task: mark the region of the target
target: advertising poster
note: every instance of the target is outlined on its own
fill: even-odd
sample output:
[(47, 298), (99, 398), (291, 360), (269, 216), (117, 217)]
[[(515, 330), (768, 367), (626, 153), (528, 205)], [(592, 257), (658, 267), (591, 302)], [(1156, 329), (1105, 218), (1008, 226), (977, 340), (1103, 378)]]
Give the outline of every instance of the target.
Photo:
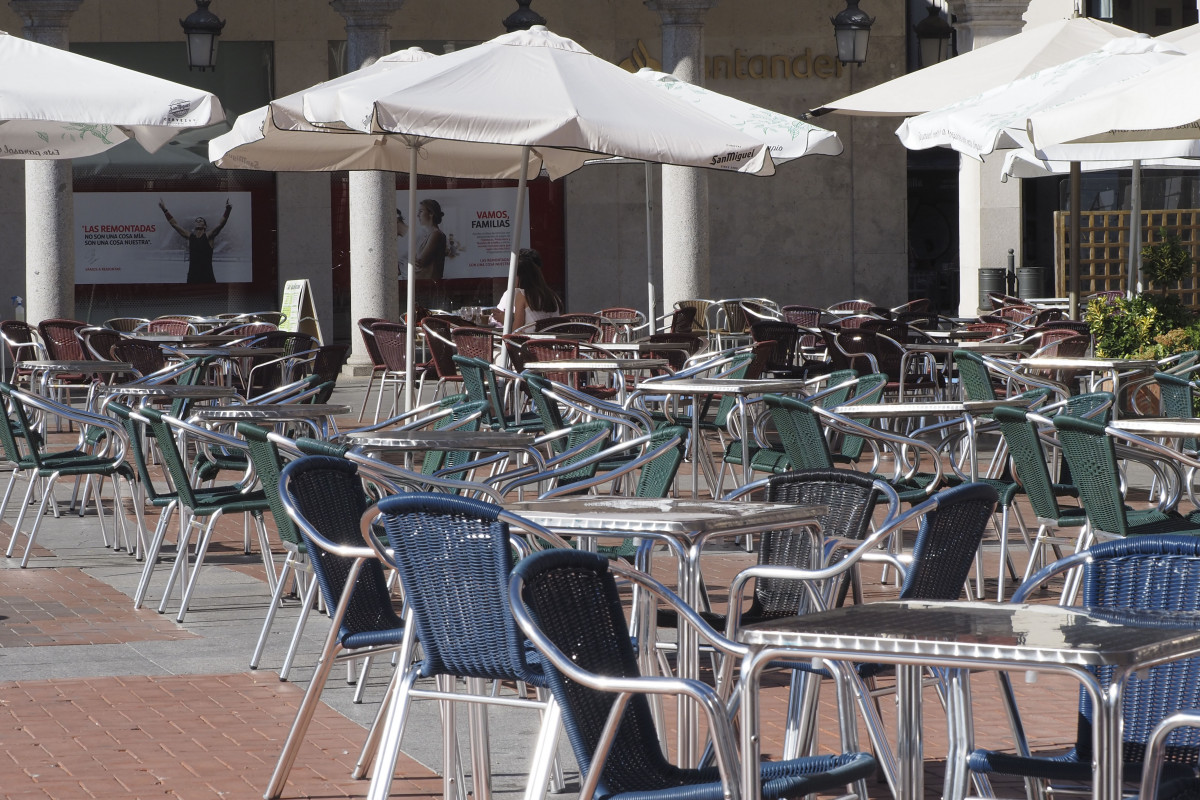
[[(518, 193), (513, 187), (440, 190), (417, 190), (417, 220), (408, 220), (408, 190), (398, 191), (396, 198), (400, 280), (405, 280), (409, 235), (417, 238), (416, 277), (421, 280), (507, 277), (513, 226), (516, 216)], [(521, 232), (521, 247), (529, 247), (528, 213), (526, 208), (524, 228)]]
[(74, 194), (76, 284), (175, 283), (207, 284), (252, 282), (252, 254), (251, 193), (177, 192), (150, 193), (132, 192), (78, 192)]

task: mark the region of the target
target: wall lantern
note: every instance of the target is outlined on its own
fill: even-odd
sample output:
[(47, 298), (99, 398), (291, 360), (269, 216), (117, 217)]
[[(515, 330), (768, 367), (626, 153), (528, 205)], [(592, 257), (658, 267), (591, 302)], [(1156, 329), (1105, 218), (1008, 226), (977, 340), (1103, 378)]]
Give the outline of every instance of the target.
[(507, 32), (511, 33), (520, 30), (527, 30), (536, 25), (546, 26), (548, 22), (541, 15), (529, 8), (531, 0), (516, 0), (519, 8), (502, 21)]
[(870, 31), (875, 19), (869, 16), (858, 7), (858, 0), (846, 0), (847, 7), (831, 19), (834, 29), (838, 58), (843, 65), (852, 63), (860, 65), (865, 62)]
[(940, 10), (937, 6), (931, 5), (927, 8), (928, 16), (913, 27), (918, 39), (920, 66), (924, 67), (934, 65), (949, 58), (952, 54), (951, 45), (954, 31), (950, 24), (942, 16)]
[(226, 23), (209, 10), (210, 0), (195, 0), (197, 8), (185, 19), (179, 21), (186, 36), (189, 70), (197, 69), (203, 71), (215, 69), (218, 39)]

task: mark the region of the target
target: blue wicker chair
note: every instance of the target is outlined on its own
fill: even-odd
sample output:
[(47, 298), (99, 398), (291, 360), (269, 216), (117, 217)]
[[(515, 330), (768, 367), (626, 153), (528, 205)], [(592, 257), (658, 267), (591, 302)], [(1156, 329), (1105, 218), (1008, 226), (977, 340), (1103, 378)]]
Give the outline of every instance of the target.
[(280, 474), (280, 492), (284, 508), (302, 535), (326, 607), (331, 610), (331, 626), (313, 675), (284, 744), (264, 796), (268, 798), (280, 797), (334, 663), (401, 649), (405, 642), (403, 622), (393, 607), (393, 597), (382, 565), (359, 531), (359, 518), (371, 504), (363, 489), (357, 466), (344, 459), (327, 456), (304, 456), (289, 463)]
[[(1152, 619), (1156, 625), (1181, 624), (1193, 629), (1200, 623), (1200, 537), (1175, 535), (1150, 535), (1100, 543), (1088, 550), (1055, 562), (1024, 583), (1012, 599), (1021, 602), (1050, 578), (1076, 567), (1082, 567), (1082, 605), (1097, 611), (1107, 611), (1122, 618)], [(1200, 656), (1161, 664), (1125, 686), (1123, 697), (1123, 752), (1125, 781), (1137, 782), (1141, 776), (1147, 743), (1155, 726), (1171, 711), (1200, 707)], [(1029, 755), (1028, 743), (1019, 737), (1016, 754), (980, 749), (971, 754), (968, 768), (983, 777), (989, 774), (1019, 775), (1031, 780), (1088, 784), (1092, 778), (1092, 703), (1086, 690), (1080, 689), (1078, 733), (1074, 747), (1065, 754), (1044, 756)], [(1178, 730), (1167, 739), (1163, 776), (1169, 780), (1194, 778), (1200, 749), (1200, 729)], [(1091, 668), (1101, 687), (1109, 685), (1115, 667)], [(1161, 611), (1181, 614), (1174, 622), (1162, 615)]]
[[(395, 569), (404, 592), (407, 624), (414, 629), (423, 658), (410, 664), (403, 658), (382, 729), (373, 731), (360, 763), (360, 770), (371, 762), (377, 743), (379, 752), (368, 795), (387, 797), (417, 678), (466, 678), (468, 693), (422, 691), (420, 696), (473, 703), (472, 719), (481, 719), (485, 703), (523, 704), (540, 711), (544, 722), (533, 751), (527, 798), (542, 795), (548, 782), (558, 733), (558, 711), (547, 693), (543, 666), (516, 625), (507, 607), (507, 586), (515, 552), (546, 544), (566, 546), (561, 539), (489, 503), (442, 494), (408, 493), (385, 497), (362, 515), (361, 529), (367, 535), (378, 521), (391, 548), (377, 546), (377, 552)], [(474, 726), (472, 753), (483, 755), (473, 764), (474, 797), (489, 796), (490, 772), (482, 726)], [(485, 691), (485, 681), (517, 681), (541, 690), (538, 700), (525, 703), (511, 697), (498, 698)], [(448, 740), (457, 735), (452, 712), (446, 711), (445, 734)]]
[[(518, 563), (510, 585), (510, 602), (518, 624), (543, 655), (549, 687), (562, 709), (563, 721), (583, 778), (580, 800), (651, 798), (658, 800), (717, 800), (734, 790), (729, 766), (738, 762), (733, 728), (714, 689), (698, 681), (641, 677), (613, 572), (635, 581), (667, 600), (710, 642), (734, 652), (736, 647), (722, 638), (664, 587), (643, 574), (591, 553), (548, 549)], [(847, 753), (764, 763), (759, 767), (763, 800), (795, 797), (856, 784), (856, 790), (875, 769), (875, 760), (866, 753)], [(652, 719), (647, 693), (688, 695), (705, 710), (718, 766), (696, 769), (679, 768), (667, 762)]]

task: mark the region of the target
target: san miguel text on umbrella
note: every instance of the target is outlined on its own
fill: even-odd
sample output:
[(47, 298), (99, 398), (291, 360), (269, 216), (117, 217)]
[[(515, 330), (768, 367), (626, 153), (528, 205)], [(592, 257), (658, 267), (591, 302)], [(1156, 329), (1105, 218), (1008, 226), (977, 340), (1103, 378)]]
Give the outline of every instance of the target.
[(744, 151), (740, 152), (730, 152), (723, 155), (718, 155), (713, 157), (710, 163), (712, 165), (735, 162), (741, 162), (751, 158), (755, 155), (752, 151)]

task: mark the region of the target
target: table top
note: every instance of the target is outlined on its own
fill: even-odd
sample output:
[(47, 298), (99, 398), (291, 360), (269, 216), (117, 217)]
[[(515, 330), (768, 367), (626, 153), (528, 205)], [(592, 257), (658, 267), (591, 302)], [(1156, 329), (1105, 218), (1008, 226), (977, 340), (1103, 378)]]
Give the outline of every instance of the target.
[(922, 657), (939, 660), (1080, 666), (1101, 665), (1129, 666), (1147, 664), (1185, 655), (1200, 648), (1200, 614), (1152, 614), (1044, 605), (951, 601), (911, 601), (878, 602), (844, 607), (800, 617), (787, 618), (748, 626), (738, 635), (740, 640), (753, 646), (813, 648), (845, 653), (851, 659), (887, 661), (899, 657)]
[(164, 385), (143, 385), (125, 386), (117, 385), (101, 388), (102, 393), (109, 396), (178, 398), (205, 400), (228, 398), (236, 396), (236, 390), (230, 386), (202, 385), (185, 385), (168, 384)]
[(652, 352), (659, 352), (665, 350), (690, 350), (689, 345), (679, 342), (598, 342), (589, 344), (589, 347), (609, 352), (635, 352), (639, 353)]
[(114, 373), (132, 371), (132, 364), (128, 362), (109, 361), (45, 360), (35, 360), (31, 361), (21, 361), (16, 364), (17, 369), (51, 372), (105, 372)]
[(703, 501), (670, 498), (654, 499), (609, 496), (593, 497), (589, 496), (515, 502), (506, 505), (506, 509), (531, 521), (553, 529), (688, 534), (751, 530), (765, 530), (817, 521), (827, 512), (824, 506), (800, 506), (757, 502)]
[(970, 401), (895, 402), (891, 403), (853, 404), (835, 407), (832, 412), (847, 417), (874, 417), (890, 418), (945, 415), (969, 413), (987, 413), (1002, 405), (1022, 406), (1027, 404), (1013, 398), (1001, 400)]
[(1130, 433), (1160, 436), (1183, 436), (1190, 437), (1200, 435), (1200, 418), (1140, 417), (1142, 418), (1122, 418), (1108, 423), (1113, 427)]
[(1033, 357), (1020, 362), (1021, 366), (1027, 369), (1043, 368), (1058, 369), (1080, 368), (1085, 369), (1104, 369), (1108, 370), (1119, 369), (1132, 370), (1157, 369), (1158, 361), (1151, 359), (1112, 359), (1088, 357)]
[(526, 363), (523, 368), (537, 372), (551, 372), (559, 370), (623, 371), (627, 370), (663, 368), (669, 365), (669, 360), (658, 358), (601, 358), (593, 359), (581, 358), (579, 359), (566, 359), (551, 361), (535, 361)]
[(346, 433), (343, 438), (358, 447), (370, 450), (483, 450), (500, 452), (532, 448), (536, 438), (531, 434), (519, 432), (493, 431), (430, 430), (426, 431), (375, 431), (364, 433)]
[(266, 356), (275, 357), (285, 354), (284, 348), (249, 347), (199, 346), (187, 346), (179, 349), (184, 356), (220, 356), (232, 358), (251, 358), (257, 356)]
[(707, 378), (705, 379), (673, 379), (636, 384), (637, 389), (653, 393), (680, 394), (730, 393), (735, 394), (773, 393), (783, 393), (803, 391), (807, 388), (807, 381), (796, 379), (749, 379)]
[(1009, 353), (1033, 353), (1037, 348), (1036, 344), (1019, 342), (1011, 343), (977, 341), (966, 341), (955, 343), (929, 343), (905, 344), (906, 349), (918, 352), (941, 353), (951, 353), (957, 350), (964, 350), (972, 352), (985, 354), (994, 353), (998, 354)]
[(226, 343), (248, 338), (244, 335), (214, 334), (185, 334), (181, 335), (163, 334), (144, 334), (134, 333), (129, 335), (140, 340), (164, 344), (193, 344), (198, 345)]
[(337, 404), (298, 404), (274, 404), (219, 406), (194, 409), (193, 416), (205, 420), (279, 421), (320, 419), (325, 417), (350, 413), (349, 406)]

